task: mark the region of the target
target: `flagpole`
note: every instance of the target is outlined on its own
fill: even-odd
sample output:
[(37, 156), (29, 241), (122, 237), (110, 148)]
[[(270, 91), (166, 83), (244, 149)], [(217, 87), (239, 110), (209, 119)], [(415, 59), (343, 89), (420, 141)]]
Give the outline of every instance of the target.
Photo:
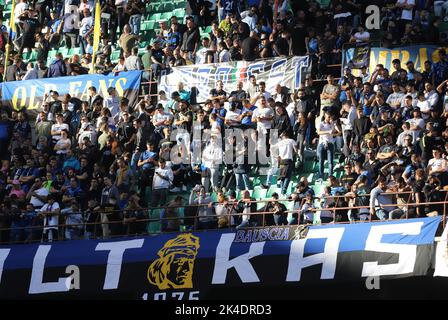
[(94, 69), (95, 65), (97, 52), (99, 47), (100, 38), (101, 30), (101, 8), (99, 0), (95, 0), (95, 7), (94, 28), (94, 38), (93, 45), (92, 64), (90, 72), (90, 73), (94, 73)]
[(5, 47), (5, 55), (4, 70), (3, 81), (6, 81), (6, 76), (7, 72), (6, 72), (9, 62), (9, 57), (10, 49), (12, 41), (12, 35), (14, 31), (15, 33), (15, 18), (14, 14), (15, 8), (15, 4), (16, 0), (12, 0), (11, 14), (10, 19), (10, 25), (7, 43)]

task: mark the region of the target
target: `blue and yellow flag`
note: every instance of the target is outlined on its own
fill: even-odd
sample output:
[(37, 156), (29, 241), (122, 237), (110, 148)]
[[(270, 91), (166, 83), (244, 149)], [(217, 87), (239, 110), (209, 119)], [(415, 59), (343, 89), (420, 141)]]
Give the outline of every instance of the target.
[(91, 73), (94, 73), (94, 68), (96, 60), (96, 54), (98, 50), (100, 41), (101, 29), (101, 10), (100, 1), (96, 0), (95, 8), (94, 27), (94, 34), (93, 49), (92, 62)]
[(12, 36), (14, 32), (15, 34), (15, 17), (14, 13), (15, 9), (15, 4), (16, 0), (12, 0), (12, 4), (10, 16), (9, 29), (8, 41), (5, 47), (6, 51), (5, 57), (4, 70), (5, 70), (3, 79), (5, 82), (6, 76), (6, 70), (9, 64), (9, 56), (10, 48), (12, 41)]

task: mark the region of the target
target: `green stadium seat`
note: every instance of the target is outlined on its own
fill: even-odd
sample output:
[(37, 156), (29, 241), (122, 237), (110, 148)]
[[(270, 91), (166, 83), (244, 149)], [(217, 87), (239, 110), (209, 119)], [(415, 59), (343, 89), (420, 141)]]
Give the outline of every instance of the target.
[(141, 25), (140, 29), (141, 31), (145, 31), (149, 30), (149, 25), (148, 21), (144, 21), (146, 22), (142, 22)]
[(156, 23), (157, 22), (153, 20), (149, 20), (148, 22), (147, 20), (147, 30), (153, 30)]
[[(148, 233), (152, 234), (161, 232), (161, 225), (160, 220), (158, 221), (149, 222), (147, 225), (147, 229)], [(160, 214), (162, 209), (152, 209), (149, 214), (149, 218), (152, 219), (158, 219), (160, 218)]]
[(162, 13), (153, 13), (155, 14), (151, 14), (149, 20), (151, 20), (155, 21), (160, 20), (161, 14)]
[(173, 3), (169, 2), (167, 3), (165, 3), (163, 7), (163, 12), (169, 13), (172, 14), (172, 12), (175, 8)]
[(169, 21), (173, 14), (172, 12), (165, 12), (161, 14), (161, 19), (159, 20), (165, 20)]
[(120, 50), (114, 50), (113, 52), (112, 50), (111, 56), (110, 58), (112, 62), (114, 62), (118, 61), (118, 60), (120, 56)]
[(267, 189), (264, 189), (258, 186), (255, 187), (253, 192), (252, 197), (258, 200), (261, 199), (265, 198), (267, 193)]

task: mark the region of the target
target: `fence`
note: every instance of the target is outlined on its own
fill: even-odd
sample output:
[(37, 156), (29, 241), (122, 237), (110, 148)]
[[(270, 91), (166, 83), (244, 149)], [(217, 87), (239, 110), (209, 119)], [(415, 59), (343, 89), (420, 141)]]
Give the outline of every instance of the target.
[[(274, 215), (274, 211), (236, 212), (235, 206), (239, 204), (285, 203), (293, 201), (292, 199), (281, 200), (269, 199), (257, 200), (244, 199), (233, 201), (183, 205), (170, 205), (154, 208), (137, 208), (118, 210), (104, 210), (98, 209), (91, 212), (97, 215), (95, 222), (85, 222), (74, 224), (63, 223), (51, 226), (42, 224), (44, 216), (37, 215), (30, 226), (0, 228), (1, 244), (7, 244), (38, 242), (42, 242), (42, 232), (48, 228), (58, 229), (58, 240), (64, 240), (64, 234), (66, 230), (79, 230), (79, 236), (75, 239), (88, 238), (106, 238), (175, 232), (206, 230), (198, 226), (203, 219), (209, 219), (214, 221), (214, 226), (206, 229), (210, 230), (223, 229), (218, 226), (217, 219), (225, 219), (228, 223), (222, 228), (238, 228), (237, 224), (231, 224), (232, 217), (237, 219), (245, 216), (248, 221), (259, 221), (248, 226), (256, 228), (267, 226), (268, 216)], [(314, 200), (330, 198), (336, 199), (334, 207), (312, 208), (306, 211), (316, 213), (324, 211), (331, 211), (333, 216), (331, 222), (325, 223), (318, 221), (319, 224), (335, 224), (360, 223), (380, 221), (370, 210), (370, 206), (338, 206), (338, 200), (348, 196), (314, 197)], [(162, 209), (168, 209), (173, 210), (181, 208), (185, 210), (196, 210), (200, 207), (215, 207), (219, 205), (226, 206), (227, 212), (223, 215), (216, 214), (204, 216), (199, 216), (197, 212), (191, 215), (167, 217), (161, 217)], [(445, 227), (448, 201), (448, 193), (446, 193), (444, 201), (420, 202), (411, 202), (400, 204), (383, 204), (381, 208), (404, 206), (408, 209), (420, 206), (443, 205), (443, 212), (436, 212), (443, 217), (441, 226)], [(348, 212), (361, 209), (369, 209), (368, 219), (362, 221), (351, 218), (347, 221), (338, 221), (337, 216), (340, 211)], [(27, 239), (17, 241), (5, 240), (5, 236), (22, 231), (30, 233)], [(301, 208), (304, 200), (303, 199), (297, 209), (289, 209), (281, 211), (281, 215), (298, 214), (297, 224), (300, 223)], [(123, 218), (124, 214), (129, 211), (147, 214), (148, 218), (131, 218), (129, 222)], [(171, 220), (179, 220), (179, 228), (175, 230), (163, 230), (163, 225)], [(381, 195), (394, 196), (408, 194), (411, 198), (411, 192), (386, 192)], [(130, 227), (145, 224), (144, 232), (132, 232)], [(114, 221), (108, 221), (104, 216), (110, 216), (115, 213), (122, 218)], [(403, 210), (404, 214), (400, 219), (410, 219), (409, 210)], [(92, 237), (86, 237), (86, 227), (93, 227), (93, 232), (88, 233)], [(122, 227), (120, 231), (116, 231), (109, 233), (108, 229), (120, 230), (113, 226)], [(80, 212), (65, 214), (57, 214), (61, 216), (67, 216), (80, 213)], [(150, 224), (155, 224), (157, 230), (151, 231)], [(364, 197), (371, 197), (367, 193)], [(304, 223), (300, 224), (311, 225)]]

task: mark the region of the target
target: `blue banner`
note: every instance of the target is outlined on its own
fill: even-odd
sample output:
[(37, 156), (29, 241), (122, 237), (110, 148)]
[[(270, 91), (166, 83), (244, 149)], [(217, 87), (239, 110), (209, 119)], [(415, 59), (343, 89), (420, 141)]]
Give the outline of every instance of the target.
[[(236, 242), (234, 231), (217, 231), (163, 234), (158, 236), (123, 238), (111, 240), (84, 240), (37, 244), (0, 246), (0, 297), (25, 297), (29, 295), (54, 293), (67, 294), (101, 296), (105, 291), (120, 294), (130, 294), (133, 298), (157, 300), (181, 296), (187, 299), (203, 299), (212, 290), (228, 287), (253, 288), (268, 286), (299, 285), (304, 282), (313, 283), (324, 279), (338, 281), (358, 281), (364, 277), (403, 277), (426, 275), (431, 266), (435, 233), (440, 221), (440, 217), (343, 225), (311, 226), (306, 233), (298, 232), (294, 240), (251, 242)], [(303, 227), (290, 226), (292, 234), (295, 228), (303, 232)]]
[[(413, 61), (416, 70), (422, 72), (424, 71), (424, 65), (425, 61), (430, 61), (433, 63), (439, 62), (438, 50), (441, 46), (428, 44), (418, 45), (391, 48), (377, 47), (371, 47), (369, 56), (366, 56), (367, 51), (364, 47), (350, 46), (345, 47), (343, 51), (343, 67), (341, 71), (342, 73), (344, 67), (348, 66), (354, 69), (358, 69), (363, 65), (367, 65), (371, 74), (374, 72), (377, 64), (383, 64), (389, 71), (391, 75), (394, 70), (391, 62), (395, 59), (399, 59), (401, 63), (401, 68), (407, 71), (406, 64), (409, 61)], [(360, 76), (360, 71), (356, 70), (352, 73), (356, 76)]]
[(107, 90), (110, 87), (115, 87), (119, 96), (123, 96), (129, 99), (132, 106), (137, 101), (140, 85), (142, 71), (128, 71), (130, 72), (112, 73), (105, 75), (96, 74), (90, 75), (71, 76), (55, 78), (48, 78), (31, 80), (7, 82), (2, 84), (2, 100), (3, 104), (17, 110), (24, 108), (36, 111), (41, 108), (43, 99), (45, 93), (49, 93), (50, 90), (57, 91), (60, 97), (67, 93), (81, 100), (88, 100), (88, 88), (92, 86), (96, 87), (98, 93), (107, 99), (108, 95)]

